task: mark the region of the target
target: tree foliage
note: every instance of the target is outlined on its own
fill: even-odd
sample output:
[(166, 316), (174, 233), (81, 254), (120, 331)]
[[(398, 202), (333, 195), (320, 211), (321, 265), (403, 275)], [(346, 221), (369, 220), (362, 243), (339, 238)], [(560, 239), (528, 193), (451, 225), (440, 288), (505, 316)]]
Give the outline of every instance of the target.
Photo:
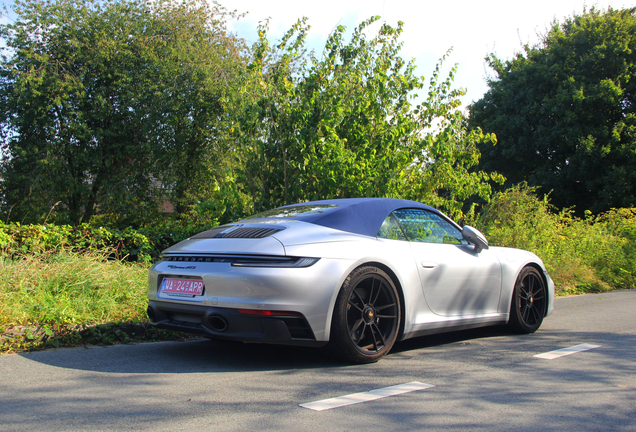
[(492, 54), (486, 59), (497, 75), (489, 81), (490, 91), (471, 107), (470, 124), (496, 134), (498, 143), (480, 143), (482, 158), (479, 167), (488, 170), (495, 170), (507, 177), (508, 185), (526, 181), (531, 185), (541, 187), (544, 193), (551, 192), (552, 202), (558, 207), (576, 206), (576, 211), (581, 214), (586, 210), (598, 212), (614, 207), (630, 207), (636, 205), (636, 9), (616, 10), (610, 9), (604, 12), (595, 9), (554, 24), (537, 46), (528, 46), (512, 60), (503, 61)]
[(425, 102), (415, 107), (413, 100), (425, 86), (424, 78), (416, 75), (414, 64), (400, 58), (402, 22), (395, 28), (383, 23), (375, 36), (369, 37), (370, 27), (380, 17), (374, 17), (364, 22), (352, 32), (350, 41), (345, 41), (345, 28), (340, 26), (329, 36), (321, 57), (305, 53), (304, 44), (308, 27), (304, 20), (299, 21), (275, 47), (268, 41), (266, 24), (259, 29), (260, 40), (253, 48), (252, 75), (242, 92), (251, 95), (238, 122), (237, 134), (241, 150), (241, 179), (252, 196), (256, 210), (292, 203), (323, 198), (373, 196), (416, 199), (440, 206), (457, 215), (468, 197), (477, 195), (486, 199), (491, 189), (487, 181), (499, 176), (469, 171), (478, 161), (477, 143), (492, 138), (478, 130), (468, 131), (466, 118), (459, 108), (462, 91), (451, 89), (455, 67), (446, 80), (440, 80), (439, 64), (432, 77)]
[(0, 105), (3, 139), (2, 182), (3, 202), (13, 220), (42, 221), (54, 206), (62, 219), (76, 224), (88, 220), (98, 212), (128, 216), (137, 222), (158, 212), (157, 198), (170, 197), (176, 203), (178, 211), (185, 211), (187, 204), (202, 193), (201, 185), (212, 181), (222, 170), (223, 148), (219, 142), (225, 120), (224, 98), (233, 74), (226, 69), (239, 65), (241, 44), (225, 31), (226, 12), (217, 5), (192, 2), (157, 2), (152, 5), (133, 0), (18, 0), (14, 6), (15, 22), (0, 27), (7, 48), (0, 64)]
[(307, 24), (301, 19), (275, 47), (269, 44), (266, 24), (259, 29), (259, 40), (250, 51), (224, 28), (228, 18), (235, 16), (214, 3), (161, 1), (148, 4), (135, 0), (17, 0), (15, 22), (0, 27), (8, 48), (0, 64), (0, 106), (2, 113), (2, 204), (12, 220), (31, 222), (46, 221), (52, 208), (56, 208), (49, 221), (82, 223), (98, 214), (100, 222), (115, 214), (125, 223), (138, 223), (158, 213), (158, 198), (170, 198), (180, 216), (187, 215), (201, 223), (212, 214), (221, 220), (241, 214), (252, 203), (256, 210), (320, 198), (372, 196), (411, 198), (439, 206), (456, 216), (471, 195), (487, 199), (490, 192), (489, 182), (499, 176), (471, 170), (480, 159), (476, 144), (494, 138), (476, 129), (470, 132), (459, 101), (462, 91), (451, 88), (456, 65), (445, 80), (440, 77), (440, 64), (428, 84), (428, 97), (419, 106), (414, 103), (418, 91), (426, 91), (425, 79), (415, 74), (414, 64), (400, 58), (402, 22), (395, 28), (383, 23), (375, 36), (370, 36), (378, 17), (363, 22), (346, 42), (344, 27), (338, 27), (328, 39), (321, 57), (305, 51)]

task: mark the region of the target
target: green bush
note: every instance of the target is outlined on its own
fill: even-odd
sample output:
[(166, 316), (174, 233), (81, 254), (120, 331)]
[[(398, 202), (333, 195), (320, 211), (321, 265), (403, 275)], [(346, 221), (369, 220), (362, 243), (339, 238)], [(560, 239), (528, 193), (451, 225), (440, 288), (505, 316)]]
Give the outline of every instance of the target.
[(614, 288), (634, 288), (636, 284), (636, 208), (624, 208), (620, 209), (613, 209), (592, 219), (594, 225), (601, 228), (602, 234), (607, 243), (606, 247), (596, 248), (592, 243), (590, 254), (594, 259), (592, 263), (601, 277)]
[(585, 219), (577, 218), (569, 208), (558, 212), (550, 205), (547, 197), (540, 199), (534, 195), (534, 189), (520, 185), (495, 195), (474, 222), (484, 233), (492, 245), (521, 248), (534, 252), (543, 260), (556, 285), (559, 293), (597, 292), (615, 288), (634, 288), (636, 280), (636, 209), (615, 209), (597, 216), (587, 213)]

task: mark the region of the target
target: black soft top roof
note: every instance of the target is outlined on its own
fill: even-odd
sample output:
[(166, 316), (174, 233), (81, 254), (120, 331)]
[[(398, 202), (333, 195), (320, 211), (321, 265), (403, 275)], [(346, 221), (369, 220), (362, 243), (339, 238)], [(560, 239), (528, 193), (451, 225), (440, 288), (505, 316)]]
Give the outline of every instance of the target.
[[(415, 201), (399, 199), (383, 198), (353, 198), (349, 199), (343, 199), (321, 200), (284, 206), (274, 210), (257, 214), (249, 218), (280, 218), (298, 220), (348, 232), (375, 237), (386, 217), (394, 210), (408, 208), (415, 208), (427, 210), (443, 216), (441, 212), (427, 205)], [(308, 211), (293, 212), (294, 208), (302, 207)]]

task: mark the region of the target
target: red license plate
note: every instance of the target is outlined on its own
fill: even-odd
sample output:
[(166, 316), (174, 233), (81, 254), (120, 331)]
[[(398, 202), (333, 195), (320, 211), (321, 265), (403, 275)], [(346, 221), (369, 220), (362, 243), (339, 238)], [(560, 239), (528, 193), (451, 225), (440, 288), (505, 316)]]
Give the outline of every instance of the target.
[(171, 294), (193, 295), (198, 296), (203, 294), (204, 288), (204, 283), (200, 280), (177, 278), (165, 278), (162, 283), (161, 292)]

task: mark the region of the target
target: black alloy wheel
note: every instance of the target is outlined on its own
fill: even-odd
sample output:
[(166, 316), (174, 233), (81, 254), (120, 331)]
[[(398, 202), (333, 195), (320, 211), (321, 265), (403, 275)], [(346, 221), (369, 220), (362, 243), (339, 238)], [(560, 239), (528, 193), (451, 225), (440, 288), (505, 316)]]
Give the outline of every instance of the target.
[(396, 288), (390, 277), (381, 269), (371, 266), (364, 266), (353, 271), (345, 281), (340, 292), (335, 306), (330, 344), (336, 355), (348, 361), (359, 363), (366, 363), (375, 362), (388, 353), (395, 342), (399, 331), (401, 316), (400, 302)]
[(533, 267), (525, 267), (520, 273), (517, 279), (514, 289), (510, 313), (509, 326), (512, 330), (518, 333), (533, 333), (540, 327), (545, 316), (547, 308), (547, 289), (543, 278), (537, 269)]

